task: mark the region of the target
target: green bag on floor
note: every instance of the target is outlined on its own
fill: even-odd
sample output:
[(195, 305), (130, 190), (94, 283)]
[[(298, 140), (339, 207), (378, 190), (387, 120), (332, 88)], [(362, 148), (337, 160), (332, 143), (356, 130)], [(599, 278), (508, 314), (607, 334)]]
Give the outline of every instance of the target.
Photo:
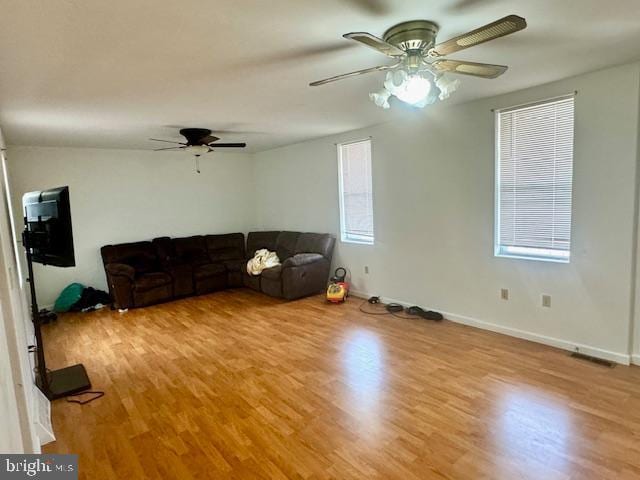
[(54, 312), (65, 312), (69, 311), (74, 304), (80, 300), (83, 291), (85, 287), (81, 284), (77, 283), (72, 283), (63, 289), (56, 301), (54, 307)]

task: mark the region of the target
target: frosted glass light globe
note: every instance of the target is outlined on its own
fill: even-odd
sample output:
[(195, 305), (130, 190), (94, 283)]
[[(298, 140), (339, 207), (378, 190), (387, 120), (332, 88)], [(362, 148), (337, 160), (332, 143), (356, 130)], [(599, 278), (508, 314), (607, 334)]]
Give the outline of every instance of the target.
[(379, 107), (386, 109), (390, 108), (390, 104), (389, 104), (388, 100), (391, 94), (384, 88), (380, 91), (375, 93), (370, 93), (370, 99)]
[(431, 82), (430, 80), (419, 75), (410, 75), (405, 81), (393, 94), (402, 101), (411, 105), (415, 105), (424, 101), (429, 95), (431, 88)]
[(207, 145), (190, 145), (185, 148), (186, 152), (192, 155), (199, 156), (208, 153), (210, 149)]

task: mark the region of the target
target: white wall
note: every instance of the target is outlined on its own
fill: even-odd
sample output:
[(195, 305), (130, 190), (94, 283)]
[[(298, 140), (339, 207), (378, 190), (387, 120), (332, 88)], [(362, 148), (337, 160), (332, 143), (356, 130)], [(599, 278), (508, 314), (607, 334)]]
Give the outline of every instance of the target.
[[(635, 200), (636, 212), (636, 233), (635, 272), (635, 297), (633, 307), (633, 312), (634, 322), (631, 326), (631, 340), (633, 356), (632, 357), (632, 362), (637, 365), (640, 365), (640, 128), (637, 129), (637, 157), (636, 184), (636, 196)], [(638, 106), (640, 119), (640, 101)], [(638, 87), (640, 91), (640, 78)]]
[(10, 147), (7, 153), (15, 219), (21, 225), (21, 198), (23, 193), (65, 185), (70, 186), (70, 192), (76, 261), (76, 268), (63, 268), (35, 265), (35, 273), (39, 304), (43, 306), (53, 304), (62, 288), (73, 281), (105, 290), (107, 286), (99, 251), (100, 247), (107, 244), (142, 240), (164, 235), (175, 236), (243, 231), (249, 230), (253, 214), (252, 181), (252, 163), (249, 155), (240, 153), (213, 153), (201, 159), (201, 174), (194, 173), (194, 159), (183, 154), (185, 153), (95, 149), (30, 147)]
[[(639, 64), (629, 64), (498, 97), (455, 106), (441, 106), (410, 114), (402, 121), (255, 154), (256, 216), (260, 228), (339, 232), (336, 142), (373, 136), (373, 167), (375, 246), (337, 244), (336, 262), (351, 269), (354, 289), (451, 313), (458, 320), (568, 348), (578, 345), (586, 352), (624, 362), (629, 359), (634, 239), (634, 204), (638, 135)], [(493, 257), (494, 213), (494, 126), (492, 109), (565, 94), (578, 90), (576, 100), (573, 229), (571, 264), (562, 264), (498, 258)], [(541, 308), (540, 297), (543, 293), (552, 295), (552, 308)], [(510, 301), (501, 301), (499, 289), (510, 288)], [(370, 275), (364, 275), (364, 266), (369, 265)]]

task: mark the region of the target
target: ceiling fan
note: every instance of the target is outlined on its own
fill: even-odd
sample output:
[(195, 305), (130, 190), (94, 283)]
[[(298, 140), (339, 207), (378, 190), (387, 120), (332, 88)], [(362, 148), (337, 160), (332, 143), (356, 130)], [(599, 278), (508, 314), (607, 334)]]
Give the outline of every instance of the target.
[(370, 94), (371, 99), (381, 108), (389, 108), (388, 101), (391, 95), (413, 106), (422, 107), (439, 99), (444, 100), (459, 86), (459, 80), (446, 78), (445, 73), (453, 73), (491, 79), (498, 77), (507, 70), (507, 66), (448, 59), (444, 57), (461, 50), (523, 30), (527, 26), (526, 19), (516, 15), (510, 15), (436, 45), (436, 37), (440, 27), (430, 20), (417, 20), (400, 23), (387, 30), (381, 38), (365, 32), (356, 32), (343, 35), (343, 37), (364, 44), (395, 60), (394, 64), (377, 66), (332, 77), (311, 83), (310, 86), (317, 86), (343, 79), (379, 71), (388, 71), (383, 90)]
[(198, 128), (184, 128), (180, 130), (180, 134), (185, 137), (186, 142), (179, 142), (152, 138), (149, 140), (175, 144), (180, 146), (169, 147), (156, 149), (153, 151), (183, 150), (195, 156), (196, 158), (196, 171), (200, 174), (199, 163), (199, 157), (204, 154), (211, 152), (218, 148), (242, 148), (246, 147), (246, 143), (216, 143), (220, 138), (212, 135), (212, 131), (208, 129)]
[(212, 151), (216, 148), (242, 148), (246, 147), (246, 143), (215, 143), (220, 139), (212, 135), (212, 131), (208, 129), (198, 128), (184, 128), (180, 130), (180, 134), (185, 137), (186, 142), (179, 142), (152, 138), (149, 140), (176, 144), (180, 146), (155, 149), (154, 151), (176, 150), (181, 149), (196, 156), (198, 156)]

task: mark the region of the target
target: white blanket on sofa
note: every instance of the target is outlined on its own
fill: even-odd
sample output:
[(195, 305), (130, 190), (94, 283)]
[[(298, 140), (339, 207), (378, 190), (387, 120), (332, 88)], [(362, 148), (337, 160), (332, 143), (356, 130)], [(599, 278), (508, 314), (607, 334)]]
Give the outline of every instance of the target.
[(254, 257), (247, 262), (247, 274), (256, 276), (261, 274), (263, 270), (280, 265), (280, 261), (276, 253), (277, 252), (272, 252), (266, 249), (261, 249), (256, 251)]

